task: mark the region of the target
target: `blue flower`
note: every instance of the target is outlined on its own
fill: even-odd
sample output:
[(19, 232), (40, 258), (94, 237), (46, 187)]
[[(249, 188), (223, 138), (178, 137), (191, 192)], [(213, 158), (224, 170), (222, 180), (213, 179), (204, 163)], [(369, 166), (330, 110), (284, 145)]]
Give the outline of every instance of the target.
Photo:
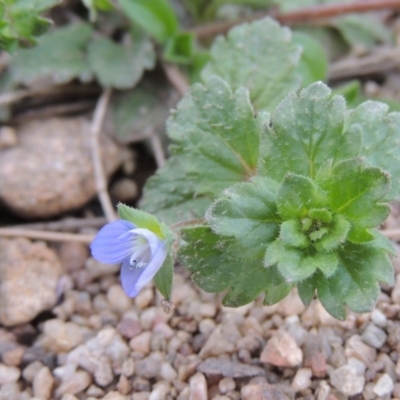
[(119, 220), (107, 224), (98, 232), (91, 245), (91, 251), (94, 258), (100, 262), (113, 264), (122, 262), (121, 275), (121, 281), (124, 291), (131, 297), (135, 297), (146, 284), (151, 281), (163, 264), (167, 254), (167, 247), (164, 241), (148, 229), (138, 228), (132, 223), (125, 220)]

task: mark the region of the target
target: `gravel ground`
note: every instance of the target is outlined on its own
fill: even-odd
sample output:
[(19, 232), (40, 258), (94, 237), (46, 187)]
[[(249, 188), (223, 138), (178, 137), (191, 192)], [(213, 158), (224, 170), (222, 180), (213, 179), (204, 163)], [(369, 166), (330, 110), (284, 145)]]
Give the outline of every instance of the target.
[[(399, 274), (394, 289), (383, 289), (376, 309), (370, 313), (358, 315), (350, 313), (346, 321), (340, 322), (329, 316), (316, 300), (306, 309), (294, 292), (278, 305), (265, 308), (259, 300), (239, 309), (222, 308), (220, 296), (199, 291), (191, 282), (187, 272), (177, 267), (173, 300), (176, 307), (172, 313), (166, 315), (161, 305), (161, 298), (150, 283), (135, 299), (127, 298), (118, 281), (117, 267), (101, 265), (89, 257), (87, 248), (79, 244), (66, 244), (59, 247), (56, 254), (63, 272), (58, 282), (59, 299), (51, 311), (43, 312), (31, 321), (16, 325), (12, 322), (0, 329), (0, 399), (8, 400), (41, 399), (189, 400), (217, 400), (302, 399), (306, 400), (379, 399), (400, 398), (400, 323), (398, 319), (400, 307), (400, 262), (394, 261)], [(17, 309), (18, 304), (9, 301), (13, 318), (28, 308)], [(44, 245), (33, 244), (43, 252)], [(28, 241), (17, 239), (26, 247)], [(2, 304), (3, 316), (7, 306)], [(8, 240), (7, 248), (13, 247)]]

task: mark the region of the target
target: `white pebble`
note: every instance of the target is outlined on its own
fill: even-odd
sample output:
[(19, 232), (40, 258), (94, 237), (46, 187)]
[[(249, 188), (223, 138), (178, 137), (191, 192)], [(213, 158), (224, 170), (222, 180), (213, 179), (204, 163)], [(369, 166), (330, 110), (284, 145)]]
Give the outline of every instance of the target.
[(292, 382), (291, 387), (295, 392), (298, 392), (303, 390), (307, 388), (311, 385), (311, 379), (312, 373), (311, 369), (307, 368), (300, 368), (297, 372)]
[(190, 399), (193, 400), (208, 400), (207, 385), (206, 379), (202, 373), (198, 372), (190, 378), (189, 384), (190, 392)]
[(373, 389), (374, 393), (378, 396), (382, 397), (383, 396), (388, 395), (393, 391), (394, 385), (392, 380), (390, 376), (386, 373), (379, 378)]
[(19, 379), (21, 372), (18, 367), (11, 366), (7, 366), (3, 364), (0, 364), (0, 385), (3, 385), (8, 383), (15, 382)]
[(378, 309), (374, 309), (373, 311), (372, 309), (370, 316), (373, 323), (377, 326), (383, 328), (387, 326), (387, 317)]
[(351, 367), (356, 371), (358, 375), (363, 376), (366, 370), (366, 366), (363, 362), (358, 359), (354, 357), (349, 357), (347, 361), (349, 366)]
[(171, 382), (178, 377), (177, 373), (173, 367), (168, 363), (167, 362), (163, 362), (161, 366), (159, 374), (161, 378), (169, 382)]

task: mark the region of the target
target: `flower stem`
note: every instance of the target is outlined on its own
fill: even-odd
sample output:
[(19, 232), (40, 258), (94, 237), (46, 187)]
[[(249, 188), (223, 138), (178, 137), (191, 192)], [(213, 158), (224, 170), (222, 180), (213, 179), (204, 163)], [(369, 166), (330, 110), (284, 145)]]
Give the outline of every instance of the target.
[(208, 222), (204, 219), (193, 219), (191, 220), (187, 220), (178, 222), (171, 225), (170, 226), (169, 228), (172, 230), (178, 229), (189, 226), (203, 225), (207, 223)]

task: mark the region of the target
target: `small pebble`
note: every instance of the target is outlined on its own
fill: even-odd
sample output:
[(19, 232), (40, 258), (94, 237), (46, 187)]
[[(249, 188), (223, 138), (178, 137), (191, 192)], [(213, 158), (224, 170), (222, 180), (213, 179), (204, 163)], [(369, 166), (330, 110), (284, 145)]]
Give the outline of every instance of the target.
[(293, 379), (291, 386), (292, 389), (296, 392), (302, 391), (307, 388), (310, 387), (311, 383), (311, 379), (312, 373), (311, 369), (307, 368), (300, 368), (296, 373), (295, 377)]
[(333, 386), (342, 393), (347, 396), (352, 396), (361, 393), (363, 390), (365, 382), (365, 378), (363, 376), (359, 376), (355, 370), (351, 366), (345, 365), (341, 367), (334, 370), (330, 373), (330, 381)]
[(12, 366), (8, 366), (0, 363), (0, 385), (3, 385), (9, 383), (16, 382), (19, 378), (21, 374), (21, 371), (16, 367)]
[(230, 377), (226, 377), (222, 379), (221, 379), (218, 385), (219, 389), (222, 394), (226, 394), (227, 392), (232, 391), (235, 389), (236, 385), (235, 381), (231, 378)]
[(145, 331), (130, 340), (129, 345), (129, 346), (133, 351), (138, 352), (145, 354), (149, 354), (150, 353), (150, 349), (152, 334), (151, 332)]
[(163, 362), (161, 365), (161, 367), (159, 373), (160, 377), (166, 381), (171, 382), (176, 379), (178, 375), (174, 368), (168, 363), (167, 362)]
[(42, 399), (46, 399), (46, 400), (51, 398), (52, 389), (55, 381), (48, 367), (45, 366), (41, 368), (35, 376), (33, 382), (33, 392), (35, 396)]
[(380, 328), (376, 326), (373, 324), (368, 324), (361, 337), (365, 343), (377, 349), (381, 348), (386, 341), (387, 337), (386, 333)]
[(208, 392), (207, 383), (205, 378), (203, 374), (198, 372), (190, 378), (189, 382), (189, 386), (190, 400), (208, 400)]
[(394, 384), (390, 376), (386, 373), (382, 375), (381, 375), (377, 382), (373, 388), (374, 393), (378, 396), (382, 397), (385, 396), (390, 395), (393, 390), (394, 386)]

